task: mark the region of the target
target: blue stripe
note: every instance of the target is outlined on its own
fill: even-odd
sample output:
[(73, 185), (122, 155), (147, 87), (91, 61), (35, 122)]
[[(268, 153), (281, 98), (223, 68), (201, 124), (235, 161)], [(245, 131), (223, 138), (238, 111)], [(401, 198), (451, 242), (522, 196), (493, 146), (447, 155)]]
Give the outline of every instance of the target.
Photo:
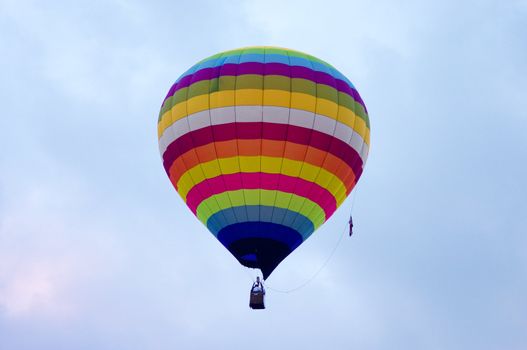
[(267, 55), (259, 54), (242, 54), (240, 58), (239, 63), (254, 62), (261, 63), (265, 63), (265, 56)]
[(291, 64), (289, 56), (285, 55), (275, 54), (265, 54), (265, 63), (280, 63), (288, 65), (292, 65)]
[(304, 241), (314, 232), (314, 225), (311, 220), (297, 212), (282, 208), (267, 206), (255, 205), (253, 206), (243, 206), (233, 207), (219, 211), (210, 217), (207, 222), (207, 228), (217, 237), (219, 232), (226, 227), (234, 224), (247, 222), (260, 223), (271, 223), (286, 226), (299, 233)]

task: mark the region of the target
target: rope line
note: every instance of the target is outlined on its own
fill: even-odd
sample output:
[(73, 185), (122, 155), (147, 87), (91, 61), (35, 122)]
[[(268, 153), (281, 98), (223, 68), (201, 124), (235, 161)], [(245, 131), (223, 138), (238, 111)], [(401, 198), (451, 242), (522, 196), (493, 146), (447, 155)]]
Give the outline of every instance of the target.
[(331, 259), (336, 251), (342, 240), (345, 235), (346, 230), (345, 226), (344, 229), (340, 235), (340, 236), (337, 242), (332, 251), (326, 260), (320, 267), (308, 280), (294, 288), (287, 290), (283, 290), (267, 286), (268, 289), (273, 291), (276, 292), (288, 294), (292, 292), (296, 291), (306, 286), (307, 285), (317, 277), (320, 272), (324, 269)]
[[(265, 287), (270, 290), (275, 292), (288, 294), (298, 290), (304, 287), (314, 280), (323, 269), (325, 268), (332, 258), (337, 249), (340, 245), (344, 236), (345, 236), (348, 229), (348, 223), (346, 223), (341, 233), (339, 238), (328, 257), (325, 261), (315, 273), (307, 280), (301, 284), (291, 289), (285, 290), (274, 288), (270, 286)], [(354, 205), (357, 193), (357, 189), (355, 187), (353, 194), (353, 196), (350, 211), (350, 217), (352, 214)]]

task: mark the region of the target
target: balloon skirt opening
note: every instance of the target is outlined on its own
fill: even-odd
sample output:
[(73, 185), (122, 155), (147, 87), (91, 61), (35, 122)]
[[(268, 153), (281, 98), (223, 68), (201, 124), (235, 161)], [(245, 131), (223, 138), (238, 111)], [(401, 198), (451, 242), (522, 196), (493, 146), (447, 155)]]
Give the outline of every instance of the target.
[(295, 230), (287, 226), (272, 223), (256, 222), (245, 222), (231, 225), (226, 227), (219, 232), (218, 238), (222, 243), (236, 258), (241, 264), (247, 267), (261, 269), (264, 279), (267, 279), (277, 266), (296, 248), (302, 243), (302, 236)]

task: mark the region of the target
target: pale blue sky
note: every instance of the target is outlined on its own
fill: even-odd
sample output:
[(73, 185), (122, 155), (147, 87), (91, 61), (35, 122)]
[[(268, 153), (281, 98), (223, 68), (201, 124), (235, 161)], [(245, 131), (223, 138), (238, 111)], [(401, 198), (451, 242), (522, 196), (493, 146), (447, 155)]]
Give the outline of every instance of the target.
[[(258, 349), (475, 349), (518, 350), (527, 348), (527, 185), (527, 40), (527, 1), (518, 1), (278, 1), (45, 1), (0, 0), (0, 106), (0, 331), (0, 350), (112, 349)], [(358, 188), (354, 208), (356, 235), (345, 238), (324, 270), (307, 286), (289, 295), (269, 290), (265, 312), (252, 312), (247, 306), (251, 275), (221, 246), (187, 209), (166, 178), (157, 149), (156, 121), (159, 107), (172, 82), (196, 61), (220, 51), (249, 45), (275, 45), (304, 51), (330, 62), (354, 82), (368, 106), (372, 128), (370, 157)], [(351, 201), (347, 201), (334, 217), (280, 265), (268, 281), (270, 287), (287, 290), (304, 282), (325, 262), (346, 223)]]

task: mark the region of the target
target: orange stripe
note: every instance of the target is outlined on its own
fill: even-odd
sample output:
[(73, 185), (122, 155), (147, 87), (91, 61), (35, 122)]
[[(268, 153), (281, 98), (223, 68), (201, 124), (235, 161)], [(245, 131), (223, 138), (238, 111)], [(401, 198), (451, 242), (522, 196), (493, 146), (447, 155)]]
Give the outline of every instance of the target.
[(191, 149), (175, 159), (168, 173), (173, 184), (177, 184), (182, 175), (189, 170), (199, 164), (211, 161), (217, 158), (227, 158), (239, 156), (264, 156), (282, 158), (299, 161), (304, 161), (312, 165), (323, 168), (337, 177), (345, 184), (347, 184), (347, 194), (352, 189), (355, 182), (355, 176), (351, 168), (339, 158), (330, 153), (305, 145), (298, 144), (286, 141), (279, 141), (263, 139), (260, 147), (260, 140), (231, 140), (211, 143)]

